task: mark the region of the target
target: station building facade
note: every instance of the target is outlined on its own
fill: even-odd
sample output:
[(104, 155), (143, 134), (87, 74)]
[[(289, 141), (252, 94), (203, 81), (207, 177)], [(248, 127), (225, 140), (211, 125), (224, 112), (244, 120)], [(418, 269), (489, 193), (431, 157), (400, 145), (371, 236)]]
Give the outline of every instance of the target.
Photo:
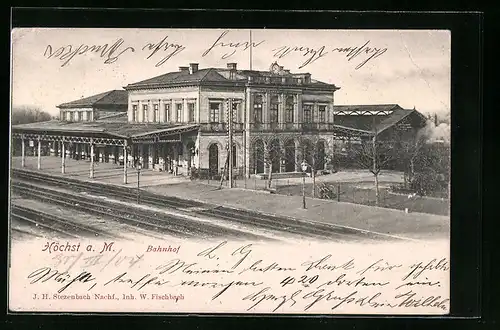
[[(52, 142), (53, 153), (61, 150), (62, 142), (72, 140), (70, 148), (86, 159), (97, 150), (98, 160), (113, 160), (124, 159), (124, 169), (140, 162), (144, 168), (186, 175), (193, 166), (214, 175), (224, 170), (226, 164), (231, 164), (237, 173), (248, 176), (259, 173), (300, 171), (300, 164), (304, 159), (318, 170), (326, 167), (330, 156), (347, 144), (371, 137), (375, 134), (387, 134), (392, 130), (404, 131), (411, 135), (425, 125), (425, 118), (417, 111), (404, 109), (395, 104), (390, 105), (334, 106), (334, 94), (340, 87), (313, 79), (309, 73), (292, 73), (274, 62), (268, 71), (239, 70), (236, 63), (228, 63), (226, 68), (199, 68), (198, 64), (192, 63), (176, 71), (124, 86), (124, 90), (109, 92), (60, 105), (61, 116), (59, 121), (18, 125), (12, 128), (17, 138)], [(233, 113), (233, 159), (228, 160), (228, 111)]]

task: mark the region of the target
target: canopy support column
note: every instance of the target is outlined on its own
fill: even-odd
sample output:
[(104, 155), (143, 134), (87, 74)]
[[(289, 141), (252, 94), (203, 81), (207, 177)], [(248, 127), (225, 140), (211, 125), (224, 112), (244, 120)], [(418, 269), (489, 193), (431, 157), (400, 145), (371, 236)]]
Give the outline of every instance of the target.
[(90, 174), (89, 176), (92, 180), (94, 177), (94, 147), (93, 138), (91, 138), (90, 141)]
[(61, 148), (61, 173), (64, 174), (65, 174), (65, 160), (66, 156), (65, 154), (66, 152), (65, 147), (64, 136), (62, 137)]
[(38, 142), (37, 159), (37, 167), (39, 171), (41, 168), (41, 138), (42, 137), (38, 136)]
[(22, 140), (21, 153), (21, 165), (24, 169), (25, 165), (25, 142), (24, 135), (22, 135), (21, 142)]
[(123, 151), (123, 180), (124, 184), (127, 184), (127, 164), (128, 160), (127, 149), (127, 141), (125, 138), (124, 142)]

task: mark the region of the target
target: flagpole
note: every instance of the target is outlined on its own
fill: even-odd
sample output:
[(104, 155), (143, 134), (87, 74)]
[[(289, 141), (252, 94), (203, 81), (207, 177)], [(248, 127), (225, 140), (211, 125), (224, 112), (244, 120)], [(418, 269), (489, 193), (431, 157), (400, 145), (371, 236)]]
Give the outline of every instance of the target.
[(249, 62), (249, 68), (251, 72), (252, 69), (252, 45), (253, 47), (252, 42), (252, 32), (250, 29), (249, 34), (250, 43)]

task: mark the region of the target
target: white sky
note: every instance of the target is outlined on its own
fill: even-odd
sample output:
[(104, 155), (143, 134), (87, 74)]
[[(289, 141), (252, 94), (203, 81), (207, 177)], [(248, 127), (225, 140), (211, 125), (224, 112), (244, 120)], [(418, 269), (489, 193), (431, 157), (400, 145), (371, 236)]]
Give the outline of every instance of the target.
[[(200, 69), (208, 67), (226, 67), (227, 62), (236, 62), (241, 69), (249, 69), (249, 50), (242, 45), (236, 48), (215, 46), (205, 57), (201, 55), (213, 45), (224, 30), (121, 29), (15, 29), (12, 33), (12, 105), (35, 105), (52, 114), (58, 114), (56, 105), (113, 89), (119, 89), (128, 84), (176, 70), (181, 66), (186, 66), (191, 62), (199, 63)], [(450, 111), (450, 60), (451, 34), (447, 31), (423, 30), (252, 30), (253, 42), (261, 44), (253, 48), (253, 70), (268, 70), (271, 63), (277, 60), (279, 64), (296, 73), (309, 71), (314, 79), (334, 84), (342, 88), (335, 95), (335, 104), (363, 104), (396, 103), (406, 108), (416, 108), (424, 114), (436, 112), (445, 115)], [(124, 40), (114, 55), (122, 53), (114, 63), (104, 64), (108, 56), (100, 57), (100, 53), (87, 51), (75, 56), (66, 64), (55, 56), (48, 58), (47, 46), (51, 45), (53, 54), (60, 47), (72, 45), (73, 50), (83, 45), (112, 45), (120, 38)], [(387, 50), (380, 56), (371, 60), (358, 70), (354, 68), (371, 55), (363, 53), (349, 61), (345, 53), (334, 52), (334, 48), (361, 47), (369, 41), (367, 47)], [(312, 55), (303, 56), (304, 52), (293, 52), (281, 58), (274, 57), (276, 49), (283, 46), (306, 47), (317, 50), (324, 45), (324, 56), (299, 69), (306, 59)], [(162, 49), (147, 59), (151, 52), (142, 48), (149, 43), (158, 43), (166, 36), (168, 42), (186, 47), (159, 66), (155, 66), (163, 58), (173, 52), (175, 48)], [(230, 30), (220, 41), (227, 43), (247, 43), (249, 36), (248, 30)], [(235, 54), (224, 60), (223, 55), (236, 49)]]

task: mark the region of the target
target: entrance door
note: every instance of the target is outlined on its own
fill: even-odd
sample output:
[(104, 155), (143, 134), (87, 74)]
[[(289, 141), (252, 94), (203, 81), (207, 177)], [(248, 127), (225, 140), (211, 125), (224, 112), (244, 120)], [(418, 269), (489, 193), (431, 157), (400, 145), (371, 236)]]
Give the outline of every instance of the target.
[(218, 148), (217, 144), (213, 143), (209, 148), (209, 174), (210, 176), (214, 176), (218, 174), (219, 163), (219, 159)]

